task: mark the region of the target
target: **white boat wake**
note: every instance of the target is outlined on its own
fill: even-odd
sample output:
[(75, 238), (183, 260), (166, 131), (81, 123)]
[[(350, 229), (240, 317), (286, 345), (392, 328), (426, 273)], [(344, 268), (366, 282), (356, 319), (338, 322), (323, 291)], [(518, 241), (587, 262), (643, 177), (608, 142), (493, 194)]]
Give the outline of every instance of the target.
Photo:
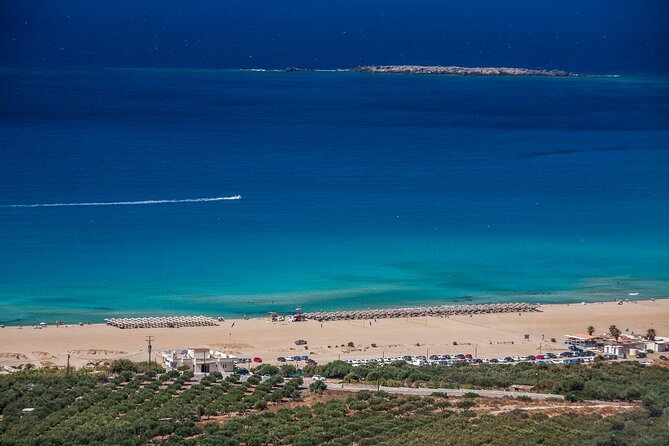
[(50, 203), (28, 204), (20, 204), (0, 205), (0, 207), (23, 208), (48, 207), (62, 207), (85, 206), (111, 206), (134, 205), (172, 204), (177, 203), (187, 203), (210, 202), (223, 201), (240, 200), (242, 195), (236, 195), (234, 196), (222, 197), (200, 198), (175, 199), (157, 200), (126, 201), (110, 202), (89, 202), (67, 203)]

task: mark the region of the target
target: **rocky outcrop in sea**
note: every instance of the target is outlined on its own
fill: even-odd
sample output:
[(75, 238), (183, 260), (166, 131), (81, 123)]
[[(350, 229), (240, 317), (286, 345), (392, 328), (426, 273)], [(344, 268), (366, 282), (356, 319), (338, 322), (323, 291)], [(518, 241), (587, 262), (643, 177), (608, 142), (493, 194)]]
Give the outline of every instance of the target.
[(577, 74), (561, 70), (541, 70), (522, 68), (496, 67), (471, 67), (449, 66), (431, 66), (409, 65), (384, 65), (382, 66), (361, 66), (351, 69), (351, 71), (373, 73), (408, 74), (427, 75), (490, 76), (532, 76), (555, 77), (574, 77), (579, 75)]

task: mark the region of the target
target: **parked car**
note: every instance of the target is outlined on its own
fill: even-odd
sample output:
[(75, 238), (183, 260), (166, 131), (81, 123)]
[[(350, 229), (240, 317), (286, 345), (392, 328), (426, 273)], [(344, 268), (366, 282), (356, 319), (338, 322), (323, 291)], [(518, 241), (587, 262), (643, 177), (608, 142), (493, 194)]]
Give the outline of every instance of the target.
[(295, 341), (295, 344), (298, 345), (306, 345), (307, 343), (307, 341), (302, 339), (299, 339)]
[(317, 362), (312, 359), (307, 359), (306, 364), (309, 365), (317, 365)]
[(317, 381), (325, 381), (325, 378), (319, 375), (314, 375), (313, 377), (312, 375), (312, 380)]
[(495, 364), (499, 363), (499, 360), (495, 358), (492, 358), (488, 361), (491, 363)]
[(251, 360), (255, 363), (262, 363), (262, 359), (259, 357), (255, 357)]
[(663, 355), (661, 355), (660, 354), (659, 359), (664, 361), (668, 360), (667, 356)]
[(279, 362), (286, 362), (286, 358), (284, 357), (278, 357), (277, 360)]
[(302, 355), (304, 356), (299, 356), (299, 360), (304, 361), (306, 361), (310, 358), (306, 355)]
[(241, 376), (248, 375), (250, 374), (249, 370), (244, 368), (238, 368), (234, 370), (234, 374), (235, 373)]

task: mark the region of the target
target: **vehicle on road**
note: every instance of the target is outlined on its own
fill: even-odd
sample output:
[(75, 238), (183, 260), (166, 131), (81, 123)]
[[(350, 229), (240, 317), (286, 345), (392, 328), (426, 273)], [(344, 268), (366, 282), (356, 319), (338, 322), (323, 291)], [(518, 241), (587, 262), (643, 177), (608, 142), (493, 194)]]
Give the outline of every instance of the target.
[(261, 363), (263, 362), (261, 358), (259, 357), (255, 357), (251, 360), (255, 363)]
[(302, 339), (299, 339), (295, 341), (295, 344), (298, 345), (306, 345), (307, 343), (307, 341)]

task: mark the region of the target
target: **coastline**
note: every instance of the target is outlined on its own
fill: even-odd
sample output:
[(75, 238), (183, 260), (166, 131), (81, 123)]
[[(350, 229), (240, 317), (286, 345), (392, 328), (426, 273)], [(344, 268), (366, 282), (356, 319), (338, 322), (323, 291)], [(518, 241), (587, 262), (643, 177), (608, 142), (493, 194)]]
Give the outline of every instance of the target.
[[(228, 319), (213, 327), (138, 329), (123, 330), (102, 324), (51, 326), (42, 329), (9, 327), (0, 328), (0, 366), (15, 367), (29, 363), (41, 366), (65, 366), (68, 354), (72, 365), (78, 367), (124, 358), (140, 361), (147, 359), (146, 336), (154, 336), (153, 356), (164, 350), (194, 347), (208, 347), (242, 357), (261, 357), (265, 362), (276, 363), (276, 357), (300, 354), (309, 356), (320, 363), (338, 359), (365, 358), (411, 354), (426, 354), (477, 353), (480, 358), (519, 354), (536, 354), (540, 347), (545, 351), (562, 351), (562, 341), (565, 334), (583, 333), (588, 325), (593, 325), (598, 333), (606, 333), (610, 324), (615, 324), (624, 332), (640, 333), (654, 327), (660, 336), (669, 332), (669, 299), (629, 301), (621, 305), (612, 302), (542, 305), (541, 312), (476, 314), (444, 317), (415, 317), (394, 319), (329, 321), (321, 323), (316, 321), (271, 323), (259, 318), (249, 319)], [(308, 349), (294, 345), (296, 339), (308, 340)], [(529, 340), (524, 339), (524, 334), (530, 334)], [(353, 341), (354, 347), (346, 346)], [(554, 337), (557, 343), (549, 342)]]
[[(283, 315), (292, 314), (296, 307), (301, 307), (305, 314), (375, 312), (437, 308), (520, 304), (534, 306), (561, 305), (590, 304), (596, 304), (616, 301), (624, 295), (626, 301), (646, 301), (664, 299), (665, 292), (661, 289), (654, 290), (644, 289), (644, 294), (632, 296), (627, 292), (636, 289), (642, 289), (644, 284), (640, 283), (625, 290), (590, 292), (587, 296), (575, 290), (540, 292), (529, 294), (514, 294), (506, 296), (477, 296), (434, 298), (426, 298), (398, 301), (381, 301), (375, 302), (370, 299), (348, 299), (345, 304), (340, 302), (334, 305), (320, 303), (318, 298), (315, 302), (305, 301), (304, 296), (328, 297), (330, 293), (354, 294), (357, 290), (316, 291), (311, 293), (299, 292), (294, 295), (250, 295), (227, 296), (216, 305), (212, 305), (208, 308), (191, 308), (187, 306), (183, 308), (157, 309), (149, 307), (135, 308), (109, 308), (105, 309), (90, 307), (61, 307), (47, 308), (42, 312), (35, 312), (28, 318), (0, 320), (0, 324), (7, 327), (32, 326), (43, 322), (54, 326), (58, 320), (64, 325), (87, 324), (104, 324), (105, 319), (112, 318), (165, 317), (180, 316), (202, 316), (214, 318), (223, 317), (230, 320), (245, 319), (263, 319), (270, 311)], [(215, 296), (203, 296), (201, 300), (214, 302)], [(218, 307), (220, 311), (212, 311), (212, 307)], [(287, 303), (278, 303), (283, 298)], [(236, 301), (230, 298), (237, 297)]]

